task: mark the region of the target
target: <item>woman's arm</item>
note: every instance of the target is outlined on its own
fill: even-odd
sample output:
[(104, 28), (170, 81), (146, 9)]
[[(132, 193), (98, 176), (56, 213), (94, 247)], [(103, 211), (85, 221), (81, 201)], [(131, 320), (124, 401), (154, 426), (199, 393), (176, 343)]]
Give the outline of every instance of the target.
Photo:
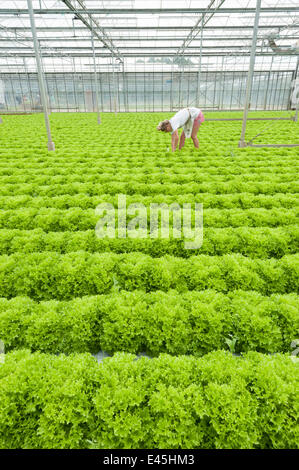
[(177, 129), (172, 135), (172, 139), (171, 143), (172, 147), (172, 152), (175, 152), (177, 145), (179, 141), (179, 137)]
[(184, 131), (183, 131), (180, 138), (180, 143), (179, 147), (180, 151), (182, 147), (183, 149), (185, 142), (185, 135)]

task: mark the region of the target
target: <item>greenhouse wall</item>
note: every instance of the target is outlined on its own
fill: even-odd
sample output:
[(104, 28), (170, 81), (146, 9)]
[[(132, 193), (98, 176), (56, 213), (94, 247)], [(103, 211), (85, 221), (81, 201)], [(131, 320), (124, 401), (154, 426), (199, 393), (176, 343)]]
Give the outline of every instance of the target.
[[(208, 110), (243, 110), (244, 103), (247, 73), (243, 71), (238, 71), (201, 72), (200, 77), (197, 72), (182, 72), (134, 72), (118, 73), (108, 72), (98, 73), (98, 86), (99, 100), (101, 111), (108, 112), (116, 111), (121, 112), (153, 112), (174, 111), (182, 107), (195, 106)], [(96, 101), (94, 79), (93, 73), (45, 73), (50, 109), (54, 112), (96, 112)], [(290, 108), (290, 96), (295, 73), (289, 70), (271, 71), (255, 71), (250, 106), (250, 110), (284, 110)], [(41, 106), (37, 76), (35, 73), (0, 73), (0, 112), (41, 112)]]

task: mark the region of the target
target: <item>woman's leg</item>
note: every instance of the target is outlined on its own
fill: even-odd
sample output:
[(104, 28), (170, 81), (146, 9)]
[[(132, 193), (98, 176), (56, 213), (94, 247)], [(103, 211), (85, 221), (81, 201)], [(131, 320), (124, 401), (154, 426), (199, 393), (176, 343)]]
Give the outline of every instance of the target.
[(198, 130), (199, 132), (200, 124), (202, 124), (198, 121), (194, 121), (194, 123), (192, 131), (191, 137), (193, 141), (195, 148), (199, 148), (199, 141), (197, 136)]
[(185, 135), (184, 131), (183, 131), (180, 138), (179, 149), (181, 150), (182, 147), (184, 147), (185, 141)]

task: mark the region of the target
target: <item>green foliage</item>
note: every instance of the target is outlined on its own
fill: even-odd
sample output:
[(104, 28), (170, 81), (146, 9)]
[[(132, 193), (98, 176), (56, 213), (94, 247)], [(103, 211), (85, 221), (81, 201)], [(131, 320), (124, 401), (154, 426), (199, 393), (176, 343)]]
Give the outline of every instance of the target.
[[(44, 207), (39, 209), (35, 208), (28, 208), (14, 209), (0, 212), (0, 229), (11, 229), (30, 230), (39, 228), (45, 231), (51, 231), (55, 232), (62, 231), (94, 230), (99, 218), (95, 213), (94, 209), (89, 209), (73, 208), (65, 210)], [(279, 208), (267, 209), (263, 208), (245, 209), (215, 209), (214, 208), (204, 210), (204, 214), (205, 226), (215, 228), (230, 227), (273, 227), (297, 224), (298, 209), (286, 209), (283, 211)], [(150, 217), (148, 213), (148, 226), (149, 228)], [(192, 208), (192, 215), (194, 219), (194, 211)], [(127, 221), (133, 218), (128, 216)], [(116, 225), (117, 223), (117, 211), (116, 213)]]
[(138, 251), (156, 257), (160, 257), (167, 254), (178, 257), (188, 258), (197, 254), (204, 254), (212, 256), (233, 253), (238, 253), (250, 258), (280, 258), (287, 254), (294, 254), (298, 252), (299, 238), (299, 229), (297, 225), (288, 225), (274, 228), (264, 227), (254, 228), (250, 227), (222, 228), (212, 228), (208, 227), (204, 229), (204, 242), (202, 248), (195, 250), (186, 250), (184, 245), (185, 239), (177, 239), (170, 237), (170, 239), (153, 239), (149, 237), (144, 239), (134, 239), (130, 238), (122, 239), (97, 238), (94, 230), (54, 232), (46, 232), (39, 228), (30, 230), (10, 230), (4, 229), (0, 230), (0, 254), (27, 253), (50, 251), (54, 251), (62, 254), (81, 250), (87, 252), (104, 252), (125, 253)]
[(298, 365), (292, 362), (288, 356), (278, 355), (267, 357), (257, 353), (250, 353), (243, 358), (237, 358), (225, 352), (214, 352), (200, 359), (183, 356), (174, 357), (162, 355), (155, 359), (142, 358), (138, 360), (132, 355), (120, 353), (100, 365), (88, 354), (55, 357), (39, 353), (31, 354), (24, 349), (17, 352), (7, 354), (5, 363), (0, 366), (0, 423), (1, 429), (0, 448), (134, 448), (234, 448), (298, 448), (298, 401), (296, 395), (298, 388)]
[(196, 183), (191, 182), (182, 184), (176, 183), (170, 183), (166, 184), (160, 182), (149, 184), (145, 183), (126, 182), (110, 182), (99, 184), (94, 181), (86, 182), (75, 181), (66, 183), (42, 184), (50, 181), (41, 179), (33, 183), (16, 183), (12, 182), (0, 187), (0, 196), (23, 195), (29, 195), (33, 196), (36, 194), (46, 196), (50, 194), (55, 195), (87, 193), (93, 196), (100, 194), (109, 194), (113, 195), (122, 194), (129, 194), (127, 195), (140, 194), (146, 196), (160, 194), (165, 192), (170, 195), (191, 194), (209, 193), (217, 195), (222, 194), (229, 194), (238, 192), (243, 193), (273, 195), (276, 193), (287, 193), (294, 194), (298, 192), (299, 187), (295, 182), (279, 183), (272, 182), (267, 183), (263, 182), (244, 182), (237, 180), (234, 182), (216, 182)]
[(183, 259), (168, 256), (160, 258), (155, 258), (139, 253), (134, 253), (119, 255), (110, 253), (96, 254), (90, 254), (82, 251), (60, 255), (55, 252), (50, 252), (26, 254), (17, 253), (10, 256), (0, 256), (0, 296), (8, 298), (19, 296), (28, 296), (36, 300), (48, 300), (52, 299), (65, 300), (86, 295), (104, 294), (110, 292), (116, 278), (120, 289), (130, 290), (141, 289), (147, 292), (158, 290), (166, 291), (170, 289), (178, 289), (179, 291), (213, 289), (220, 292), (226, 292), (239, 289), (246, 290), (255, 290), (263, 294), (296, 292), (299, 266), (297, 254), (285, 256), (279, 260), (271, 259), (267, 260), (249, 259), (240, 255), (211, 256), (201, 255)]
[(280, 351), (289, 352), (293, 340), (299, 336), (299, 320), (298, 297), (294, 294), (265, 297), (255, 292), (235, 291), (227, 295), (214, 291), (190, 292), (180, 293), (176, 291), (147, 293), (136, 290), (132, 292), (120, 291), (116, 280), (112, 294), (92, 297), (85, 297), (66, 302), (56, 300), (37, 303), (28, 298), (0, 299), (0, 323), (1, 339), (5, 342), (6, 350), (22, 348), (51, 353), (96, 352), (102, 349), (111, 353), (122, 351), (137, 353), (146, 351), (153, 356), (163, 352), (174, 355), (179, 354), (191, 354), (199, 356), (217, 349), (229, 349), (233, 354), (253, 350), (271, 354)]
[[(5, 116), (0, 152), (0, 338), (6, 345), (5, 363), (0, 365), (0, 448), (298, 448), (298, 359), (290, 355), (299, 331), (298, 305), (298, 148), (238, 148), (240, 122), (205, 122), (200, 129), (200, 150), (193, 149), (190, 139), (182, 151), (173, 154), (165, 151), (170, 136), (155, 132), (156, 123), (171, 116), (161, 113), (104, 115), (99, 127), (93, 114), (51, 114), (50, 120), (57, 151), (48, 153), (42, 115)], [(202, 203), (204, 208), (204, 245), (198, 250), (185, 250), (183, 239), (97, 239), (94, 230), (98, 218), (93, 210), (102, 202), (116, 205), (119, 193), (127, 194), (127, 204), (142, 203), (147, 207), (152, 203)], [(266, 143), (297, 142), (299, 125), (290, 121), (279, 121), (260, 137)], [(100, 365), (89, 355), (100, 349), (117, 354)], [(251, 136), (258, 134), (261, 122), (249, 121), (247, 130)], [(148, 352), (155, 359), (137, 358), (132, 354)], [(241, 117), (240, 113), (217, 113), (216, 117)]]
[[(167, 194), (161, 194), (149, 196), (144, 196), (137, 194), (127, 196), (127, 205), (138, 202), (148, 207), (152, 202), (160, 204), (164, 202), (170, 205), (175, 202), (181, 205), (187, 201), (193, 204), (196, 202), (203, 204), (205, 208), (234, 209), (238, 208), (249, 209), (253, 207), (270, 209), (275, 208), (286, 208), (291, 209), (297, 206), (297, 199), (296, 195), (279, 193), (271, 196), (262, 194), (241, 193), (218, 195), (208, 193), (194, 194), (182, 194), (172, 196)], [(23, 208), (34, 208), (39, 209), (44, 207), (60, 209), (66, 209), (78, 207), (84, 209), (94, 209), (99, 204), (108, 202), (113, 204), (116, 208), (118, 200), (118, 196), (107, 194), (92, 196), (85, 193), (80, 193), (72, 195), (67, 194), (47, 196), (31, 196), (27, 195), (9, 196), (0, 196), (0, 205), (3, 210), (7, 210)], [(55, 171), (70, 171), (65, 161), (65, 166), (53, 170)], [(221, 168), (221, 173), (228, 170), (224, 168)], [(280, 165), (279, 171), (283, 171)], [(87, 171), (83, 167), (81, 171)], [(47, 170), (42, 168), (43, 172)]]

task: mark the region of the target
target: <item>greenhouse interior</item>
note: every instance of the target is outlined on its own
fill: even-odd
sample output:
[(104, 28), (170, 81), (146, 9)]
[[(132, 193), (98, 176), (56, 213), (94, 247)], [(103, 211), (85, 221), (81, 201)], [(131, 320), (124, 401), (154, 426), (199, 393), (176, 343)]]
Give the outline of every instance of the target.
[[(202, 450), (231, 449), (298, 449), (299, 324), (298, 271), (299, 43), (299, 6), (296, 0), (71, 0), (0, 0), (0, 449), (96, 449), (104, 464), (136, 465), (141, 464), (199, 464)], [(121, 457), (121, 451), (130, 449), (132, 457)]]

